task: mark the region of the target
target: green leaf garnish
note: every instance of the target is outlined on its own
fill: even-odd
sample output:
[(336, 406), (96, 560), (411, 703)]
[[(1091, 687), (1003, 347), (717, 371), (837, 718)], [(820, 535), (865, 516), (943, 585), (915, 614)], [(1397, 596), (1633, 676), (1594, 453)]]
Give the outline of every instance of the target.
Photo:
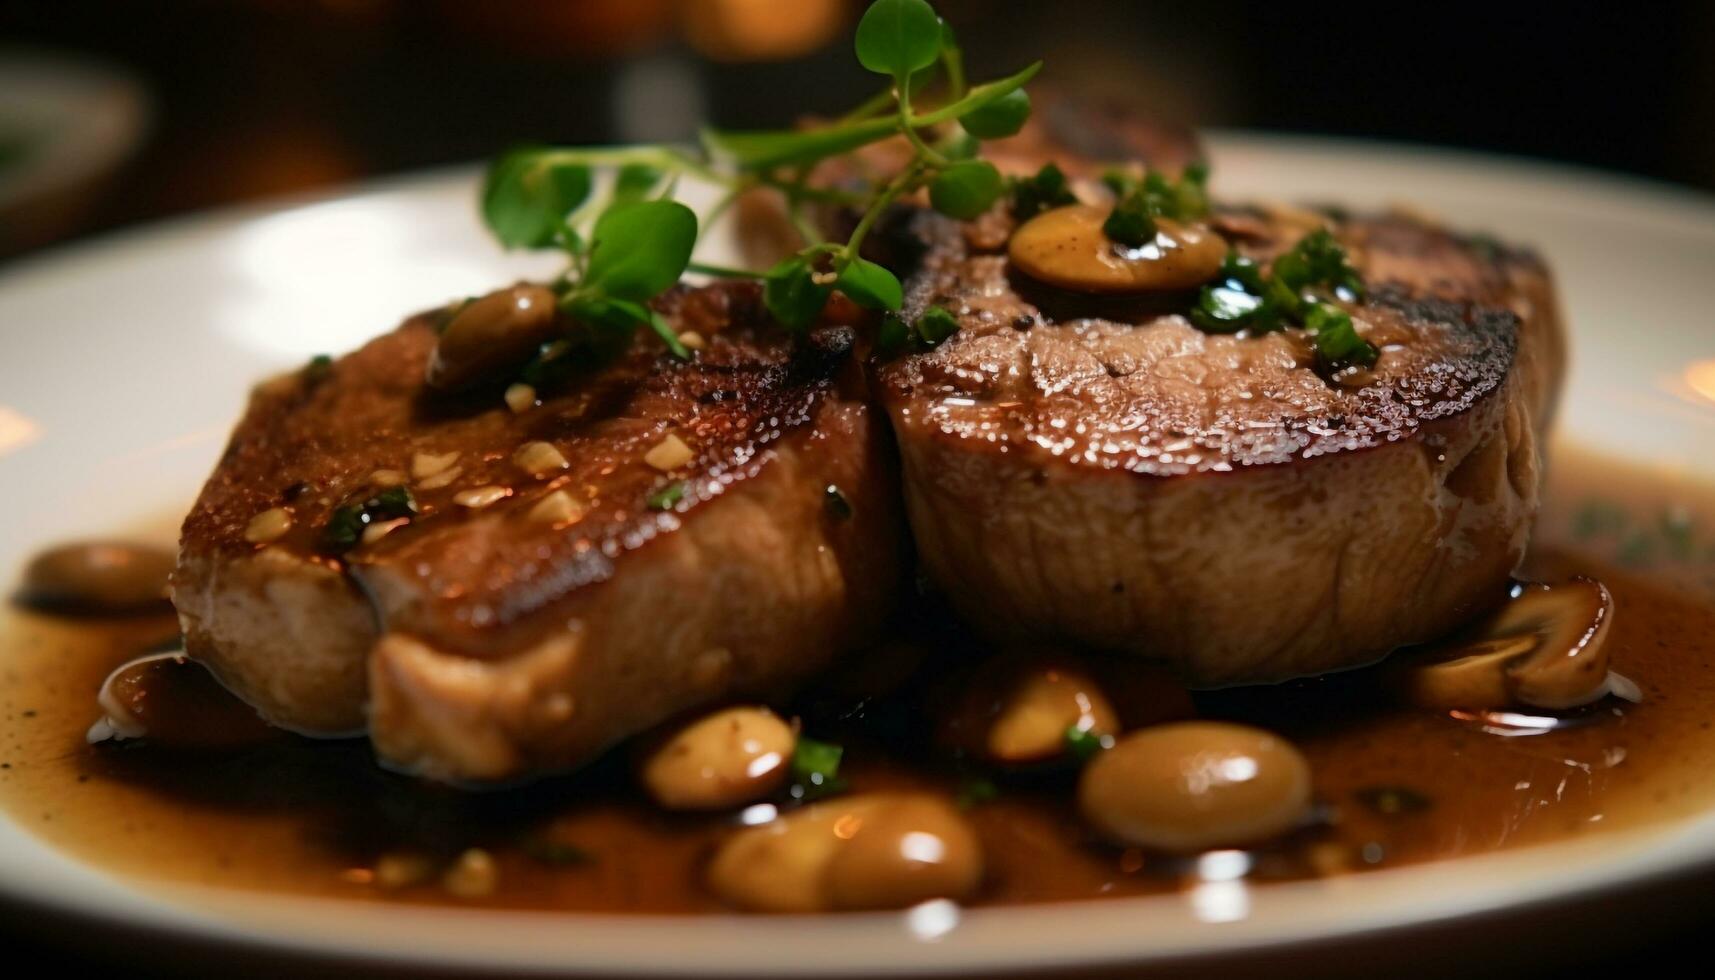
[(903, 290), (899, 281), (890, 271), (877, 264), (854, 256), (840, 272), (834, 287), (860, 305), (869, 309), (892, 311), (899, 310), (903, 297)]
[(901, 79), (936, 62), (942, 43), (942, 23), (927, 0), (875, 0), (858, 23), (854, 45), (859, 62), (869, 71)]
[(999, 196), (1002, 189), (1002, 181), (998, 170), (987, 161), (972, 160), (953, 163), (939, 174), (930, 185), (930, 196), (932, 207), (944, 214), (962, 220), (974, 219), (988, 210)]
[[(702, 135), (703, 143), (714, 156), (746, 171), (767, 171), (783, 166), (801, 165), (841, 154), (898, 134), (901, 123), (897, 118), (884, 117), (801, 131), (726, 131), (706, 130)], [(974, 87), (958, 101), (929, 112), (908, 117), (910, 126), (917, 130), (951, 120), (988, 104), (1023, 86), (1041, 69), (1038, 61), (1007, 78)]]
[(523, 147), (502, 156), (489, 168), (482, 193), (482, 212), (488, 227), (508, 248), (540, 248), (552, 245), (557, 231), (571, 214), (587, 199), (591, 188), (590, 168), (580, 164), (556, 163), (542, 155), (537, 148)]
[(580, 288), (638, 302), (647, 301), (678, 282), (687, 265), (697, 237), (698, 224), (694, 211), (675, 201), (659, 200), (627, 202), (610, 207), (597, 221), (591, 241), (589, 263)]
[[(864, 307), (890, 314), (901, 308), (903, 289), (894, 273), (860, 256), (865, 237), (894, 202), (926, 189), (933, 206), (953, 217), (971, 219), (992, 207), (1005, 185), (995, 167), (980, 159), (980, 141), (1016, 134), (1032, 108), (1023, 87), (1042, 67), (1038, 61), (1004, 78), (967, 87), (963, 54), (951, 29), (925, 0), (877, 0), (862, 15), (853, 44), (860, 63), (890, 80), (887, 87), (832, 123), (809, 130), (729, 132), (705, 131), (701, 154), (672, 146), (518, 148), (492, 165), (483, 189), (482, 214), (490, 230), (508, 247), (558, 247), (569, 261), (554, 287), (570, 325), (563, 342), (548, 346), (520, 370), (532, 386), (569, 382), (583, 364), (617, 356), (645, 326), (679, 357), (690, 357), (674, 330), (649, 304), (689, 270), (700, 226), (695, 214), (670, 199), (685, 174), (724, 189), (708, 220), (752, 190), (778, 193), (788, 219), (808, 245), (764, 273), (696, 264), (700, 273), (762, 280), (764, 305), (779, 323), (798, 330), (814, 322), (835, 290)], [(814, 164), (880, 140), (903, 137), (915, 151), (903, 170), (863, 190), (814, 184), (808, 179)], [(895, 317), (884, 318), (878, 348), (932, 345), (956, 332), (957, 322), (943, 310), (909, 325)], [(858, 220), (844, 243), (827, 242), (803, 208), (813, 203), (857, 208)], [(1035, 200), (1058, 203), (1071, 199), (1062, 174), (1048, 166), (1036, 178)], [(590, 203), (595, 167), (615, 169), (600, 206)], [(942, 87), (935, 106), (919, 112), (913, 100), (937, 84)]]
[(764, 275), (764, 304), (777, 321), (789, 328), (798, 329), (808, 326), (821, 312), (831, 292), (831, 286), (815, 282), (813, 273), (807, 261), (802, 256), (793, 256), (778, 263)]
[(1030, 116), (1031, 104), (1028, 94), (1022, 90), (1014, 90), (987, 104), (970, 111), (960, 117), (960, 123), (964, 131), (971, 136), (985, 140), (1000, 139), (1017, 134)]
[(663, 178), (663, 172), (659, 167), (645, 163), (628, 163), (620, 167), (615, 176), (612, 198), (615, 203), (646, 199)]

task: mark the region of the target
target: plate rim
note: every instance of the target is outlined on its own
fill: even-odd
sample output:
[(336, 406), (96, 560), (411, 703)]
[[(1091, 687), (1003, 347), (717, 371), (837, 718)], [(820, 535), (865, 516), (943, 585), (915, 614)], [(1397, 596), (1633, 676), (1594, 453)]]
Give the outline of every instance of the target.
[[(967, 947), (959, 937), (980, 922), (1081, 916), (1119, 921), (1142, 905), (1161, 906), (1160, 896), (965, 911), (951, 934), (910, 948), (930, 951), (922, 961), (884, 963), (880, 969), (927, 973), (1155, 965), (1297, 947), (1312, 947), (1587, 899), (1711, 870), (1715, 863), (1715, 809), (1663, 825), (1596, 835), (1605, 850), (1635, 834), (1644, 851), (1541, 875), (1524, 887), (1490, 895), (1486, 903), (1466, 896), (1430, 915), (1400, 909), (1354, 928), (1332, 927), (1314, 935), (1269, 935), (1267, 929), (1234, 945), (1214, 936), (1174, 948), (1124, 948), (1124, 943), (1079, 958), (1020, 939), (1019, 946)], [(541, 957), (504, 961), (462, 959), (444, 949), (358, 948), (308, 932), (287, 935), (208, 916), (189, 896), (197, 889), (109, 874), (30, 834), (12, 813), (0, 812), (0, 819), (108, 895), (107, 901), (29, 891), (30, 878), (0, 875), (0, 902), (116, 925), (143, 927), (152, 933), (189, 942), (233, 943), (286, 955), (306, 954), (393, 964), (604, 975), (627, 971), (661, 975), (705, 974), (716, 965), (727, 975), (775, 976), (801, 973), (805, 965), (766, 961), (687, 962), (688, 950), (672, 950), (672, 960), (566, 964), (563, 945), (543, 948)], [(1715, 227), (1702, 227), (1698, 215), (1715, 218), (1715, 195), (1645, 179), (1563, 164), (1385, 141), (1213, 129), (1206, 135), (1214, 156), (1243, 152), (1345, 157), (1360, 153), (1370, 165), (1435, 168), (1459, 176), (1497, 167), (1489, 182), (1552, 178), (1557, 192), (1584, 186), (1576, 201), (1624, 198), (1647, 206), (1648, 218), (1678, 228), (1690, 223), (1715, 239)], [(230, 232), (260, 218), (323, 202), (426, 193), (474, 179), (473, 165), (453, 165), (184, 215), (68, 243), (0, 265), (0, 294), (35, 277), (63, 275), (123, 257), (130, 249), (171, 246)], [(661, 935), (682, 935), (692, 922), (745, 935), (782, 932), (782, 920), (718, 916), (675, 917), (484, 910), (405, 909), (339, 900), (240, 892), (270, 906), (315, 906), (317, 911), (364, 909), (391, 920), (475, 916), (471, 921), (569, 922), (597, 931), (622, 919), (628, 928), (645, 922)], [(1435, 869), (1466, 871), (1486, 862), (1556, 864), (1552, 855), (1584, 844), (1576, 839), (1416, 866), (1370, 872), (1343, 881), (1416, 879)], [(842, 932), (899, 937), (900, 913), (872, 913), (785, 922), (829, 924)], [(1269, 884), (1263, 891), (1276, 894), (1325, 883)], [(1597, 211), (1632, 212), (1611, 201)], [(1688, 861), (1687, 840), (1704, 844)], [(861, 971), (843, 966), (830, 976)], [(0, 850), (0, 869), (12, 861)], [(1245, 933), (1243, 922), (1227, 934)]]

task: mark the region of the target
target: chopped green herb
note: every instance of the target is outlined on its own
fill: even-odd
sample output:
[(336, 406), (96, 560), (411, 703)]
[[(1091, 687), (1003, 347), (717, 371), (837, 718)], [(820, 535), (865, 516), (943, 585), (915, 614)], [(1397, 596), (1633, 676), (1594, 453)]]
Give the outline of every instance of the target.
[(328, 354), (318, 354), (311, 358), (302, 370), (302, 375), (306, 382), (313, 385), (325, 380), (332, 372), (333, 358)]
[(1325, 228), (1310, 233), (1277, 258), (1265, 276), (1254, 261), (1235, 253), (1229, 254), (1216, 281), (1204, 286), (1189, 316), (1198, 327), (1209, 332), (1231, 333), (1246, 329), (1254, 334), (1268, 333), (1295, 322), (1312, 334), (1320, 364), (1327, 370), (1373, 366), (1380, 352), (1357, 333), (1350, 316), (1343, 309), (1318, 297), (1316, 290), (1324, 290), (1343, 301), (1356, 301), (1365, 294), (1361, 278), (1348, 261), (1345, 251)]
[(1179, 221), (1190, 221), (1205, 217), (1208, 212), (1206, 185), (1208, 171), (1205, 165), (1195, 164), (1186, 168), (1178, 180), (1170, 181), (1158, 171), (1148, 171), (1140, 181), (1124, 171), (1108, 171), (1101, 179), (1115, 194), (1116, 202), (1104, 226), (1104, 232), (1113, 242), (1132, 248), (1141, 247), (1153, 239), (1157, 229), (1155, 218), (1166, 218)]
[(1374, 811), (1385, 816), (1393, 816), (1424, 811), (1432, 807), (1432, 801), (1428, 797), (1409, 788), (1393, 786), (1376, 786), (1357, 790), (1354, 795), (1361, 802)]
[(851, 503), (837, 485), (829, 484), (824, 490), (824, 506), (830, 517), (837, 521), (846, 521), (851, 519), (854, 513)]
[(1015, 179), (1012, 184), (1013, 214), (1020, 221), (1026, 220), (1044, 211), (1063, 206), (1076, 203), (1077, 199), (1070, 189), (1065, 175), (1053, 162), (1045, 164), (1033, 177)]
[(1695, 528), (1691, 512), (1682, 506), (1677, 506), (1664, 509), (1660, 516), (1658, 523), (1661, 534), (1671, 556), (1680, 561), (1692, 559), (1695, 551)]
[(372, 523), (412, 516), (417, 513), (418, 507), (409, 489), (401, 485), (381, 490), (367, 498), (342, 505), (332, 513), (323, 529), (322, 540), (324, 550), (334, 554), (341, 554), (354, 548), (360, 541), (364, 530)]
[(1655, 559), (1656, 543), (1650, 534), (1645, 530), (1640, 529), (1631, 533), (1621, 544), (1615, 558), (1622, 564), (1630, 566), (1645, 566)]
[(800, 799), (812, 799), (841, 791), (845, 784), (838, 776), (844, 748), (837, 744), (818, 741), (800, 735), (793, 755), (791, 769), (795, 786), (791, 795)]
[(1373, 366), (1379, 355), (1377, 348), (1360, 337), (1356, 332), (1349, 314), (1337, 307), (1327, 303), (1317, 303), (1310, 306), (1305, 319), (1305, 327), (1313, 335), (1319, 357), (1331, 366), (1344, 367), (1355, 365), (1365, 367)]
[(1619, 533), (1624, 530), (1628, 522), (1627, 512), (1620, 506), (1611, 502), (1599, 500), (1588, 500), (1575, 513), (1573, 520), (1573, 532), (1578, 538), (1583, 539)]
[(973, 777), (964, 781), (957, 792), (956, 804), (962, 811), (996, 800), (1000, 795), (999, 787), (990, 779), (985, 777)]
[(683, 499), (687, 490), (687, 483), (683, 481), (676, 481), (658, 489), (649, 495), (646, 502), (648, 507), (653, 510), (664, 511), (672, 509)]
[(1143, 195), (1129, 194), (1118, 201), (1103, 225), (1103, 232), (1113, 242), (1131, 248), (1138, 248), (1153, 240), (1157, 232), (1157, 226)]
[(1072, 757), (1081, 762), (1087, 761), (1099, 752), (1112, 746), (1114, 739), (1110, 736), (1099, 735), (1073, 724), (1065, 731), (1066, 750)]
[(939, 306), (931, 306), (916, 320), (915, 331), (924, 343), (931, 347), (936, 346), (959, 331), (958, 319), (949, 311)]

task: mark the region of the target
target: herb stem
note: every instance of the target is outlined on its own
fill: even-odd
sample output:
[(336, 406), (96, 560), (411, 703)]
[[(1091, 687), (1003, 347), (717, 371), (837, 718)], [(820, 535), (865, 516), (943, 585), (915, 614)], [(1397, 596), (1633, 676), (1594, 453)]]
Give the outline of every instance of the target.
[(639, 164), (664, 170), (688, 172), (710, 182), (730, 188), (740, 182), (738, 178), (719, 173), (694, 156), (677, 148), (662, 146), (620, 146), (585, 148), (559, 148), (542, 151), (542, 161), (547, 164), (582, 164), (592, 166), (623, 166), (629, 164)]
[(916, 181), (924, 169), (922, 160), (916, 160), (879, 195), (862, 217), (843, 249), (844, 256), (849, 259), (857, 255), (862, 242), (875, 222), (894, 200)]
[(932, 148), (924, 141), (911, 124), (910, 87), (909, 78), (900, 78), (895, 87), (895, 93), (898, 103), (898, 118), (901, 131), (915, 148), (920, 159), (928, 161), (935, 168), (945, 167), (949, 162), (947, 158)]
[(962, 57), (962, 50), (956, 46), (948, 46), (943, 49), (941, 56), (944, 69), (948, 74), (949, 99), (956, 102), (966, 95), (966, 81)]
[(891, 87), (877, 93), (855, 108), (836, 119), (836, 125), (845, 125), (865, 120), (888, 112), (896, 99)]
[(760, 278), (763, 273), (754, 271), (719, 265), (693, 261), (687, 265), (687, 271), (722, 278)]

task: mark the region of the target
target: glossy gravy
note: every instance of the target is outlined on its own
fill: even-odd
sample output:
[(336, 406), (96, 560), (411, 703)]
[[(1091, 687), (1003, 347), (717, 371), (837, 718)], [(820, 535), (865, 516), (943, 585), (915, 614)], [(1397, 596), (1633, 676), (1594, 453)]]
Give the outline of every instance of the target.
[[(119, 621), (75, 621), (6, 608), (0, 630), (0, 801), (13, 819), (51, 843), (102, 867), (154, 879), (355, 899), (635, 913), (718, 912), (699, 878), (708, 852), (742, 817), (665, 814), (640, 798), (622, 750), (578, 775), (510, 791), (473, 794), (421, 784), (378, 769), (364, 741), (317, 742), (283, 734), (239, 753), (177, 753), (139, 742), (87, 745), (83, 735), (96, 716), (93, 694), (113, 666), (176, 640), (176, 624), (166, 615)], [(1292, 738), (1313, 762), (1318, 812), (1316, 824), (1250, 855), (1253, 880), (1290, 879), (1436, 860), (1669, 819), (1715, 804), (1715, 498), (1705, 488), (1564, 450), (1558, 454), (1528, 573), (1548, 581), (1578, 573), (1600, 577), (1616, 597), (1612, 663), (1643, 688), (1642, 704), (1604, 700), (1554, 731), (1501, 734), (1500, 727), (1400, 706), (1374, 668), (1271, 687), (1197, 693), (1199, 715), (1259, 724)], [(907, 693), (854, 710), (800, 704), (811, 733), (846, 745), (843, 775), (854, 790), (929, 786), (960, 798), (983, 842), (988, 871), (980, 905), (1147, 894), (1180, 888), (1190, 863), (1094, 842), (1073, 811), (1071, 771), (978, 775), (938, 756)], [(441, 870), (472, 846), (493, 854), (499, 874), (491, 896), (457, 899), (441, 885)]]

